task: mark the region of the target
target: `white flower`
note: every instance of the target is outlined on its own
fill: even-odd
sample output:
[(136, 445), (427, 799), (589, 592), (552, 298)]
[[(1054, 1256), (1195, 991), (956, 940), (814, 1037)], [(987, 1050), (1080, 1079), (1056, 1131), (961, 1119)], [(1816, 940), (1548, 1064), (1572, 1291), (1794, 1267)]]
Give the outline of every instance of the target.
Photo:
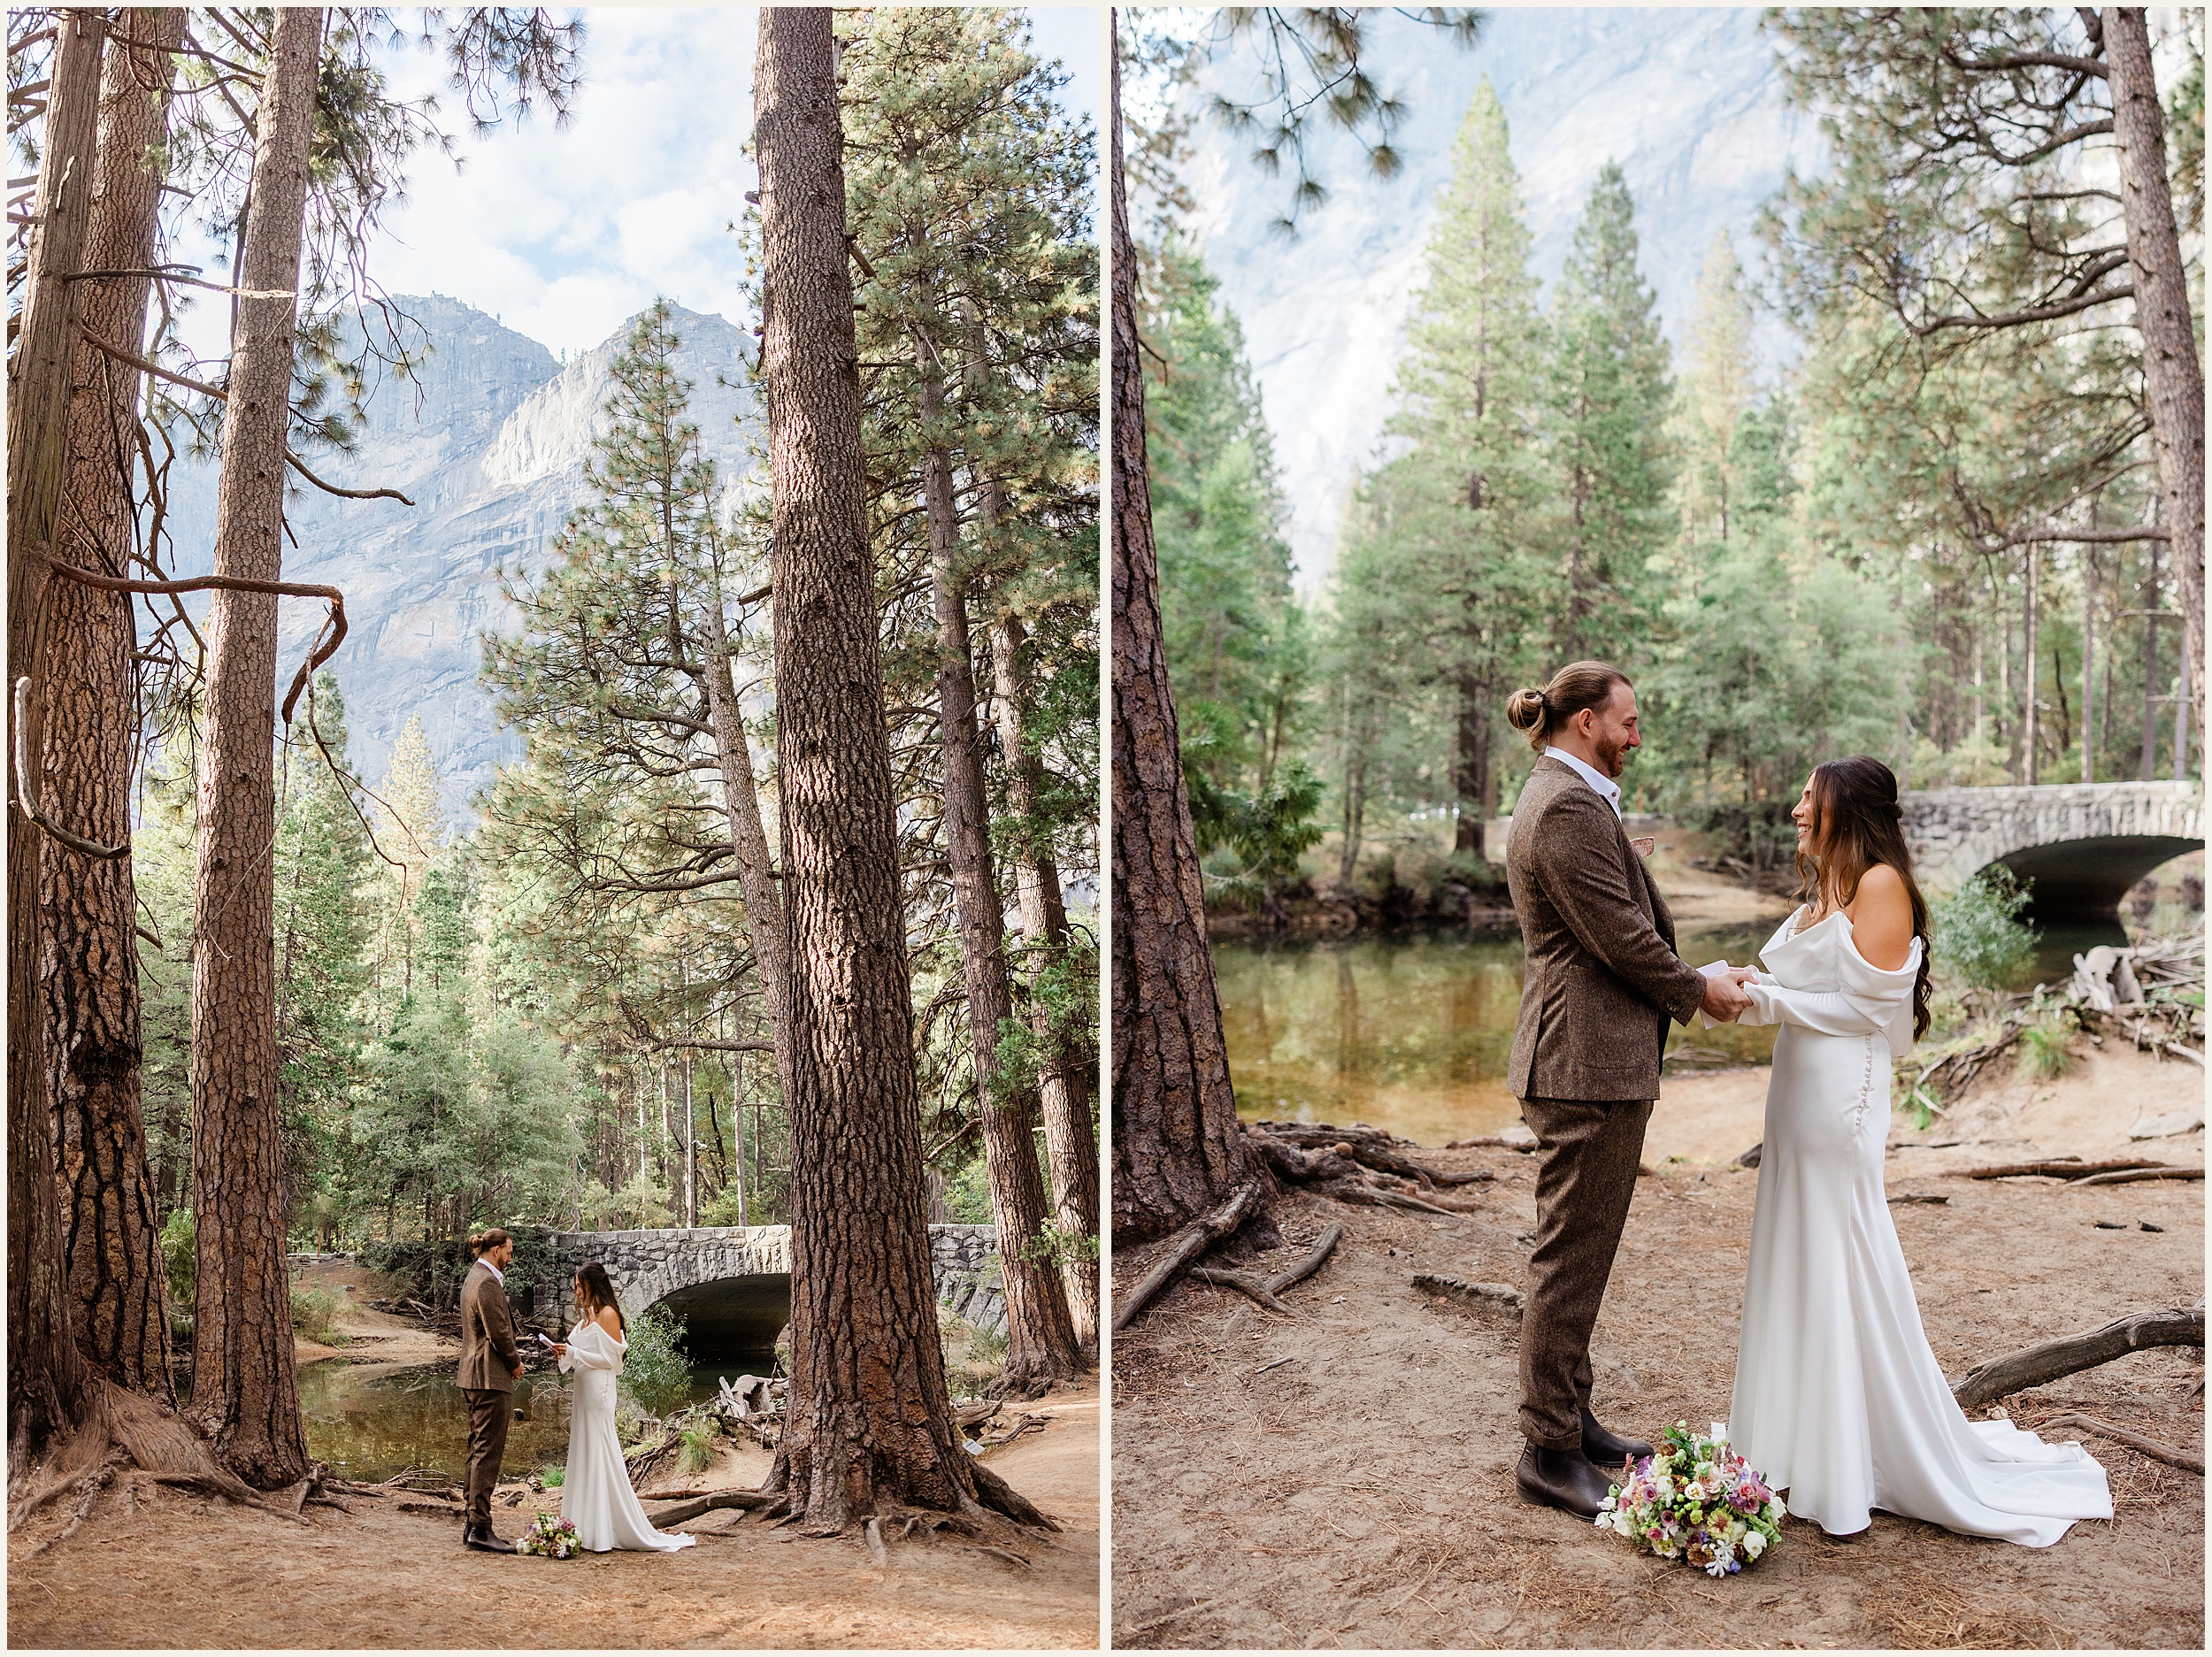
[(1763, 1553), (1767, 1545), (1763, 1533), (1753, 1530), (1746, 1535), (1743, 1542), (1744, 1551), (1749, 1559), (1755, 1561)]
[(1771, 1517), (1778, 1520), (1787, 1515), (1788, 1510), (1782, 1497), (1778, 1494), (1775, 1494), (1770, 1497)]

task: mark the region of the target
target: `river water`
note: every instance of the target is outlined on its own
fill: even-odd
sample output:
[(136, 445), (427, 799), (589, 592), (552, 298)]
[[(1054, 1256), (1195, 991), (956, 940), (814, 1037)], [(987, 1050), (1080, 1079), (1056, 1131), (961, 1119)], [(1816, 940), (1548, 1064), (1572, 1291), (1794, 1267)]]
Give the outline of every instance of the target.
[[(327, 1461), (341, 1477), (378, 1483), (411, 1467), (439, 1469), (458, 1479), (465, 1474), (468, 1427), (466, 1409), (451, 1361), (397, 1369), (327, 1360), (306, 1366), (300, 1373), (300, 1390), (311, 1456)], [(532, 1372), (517, 1384), (512, 1402), (524, 1416), (511, 1423), (502, 1466), (511, 1477), (566, 1462), (570, 1405), (561, 1377)], [(718, 1395), (718, 1377), (767, 1373), (773, 1354), (761, 1353), (749, 1364), (739, 1360), (692, 1367), (685, 1403), (705, 1401)]]
[[(1522, 979), (1523, 947), (1517, 929), (1497, 932), (1366, 935), (1340, 941), (1217, 942), (1213, 952), (1240, 1117), (1375, 1125), (1426, 1146), (1500, 1131), (1519, 1120), (1518, 1105), (1504, 1085)], [(1772, 1055), (1773, 1028), (1724, 1026), (1707, 1031), (1673, 1027), (1670, 1037), (1671, 1076), (1687, 1067), (1763, 1064)], [(1678, 951), (1690, 962), (1750, 963), (1772, 932), (1773, 924), (1683, 931)], [(2098, 942), (2125, 942), (2117, 927), (2047, 933), (2015, 988), (2065, 976), (2074, 953)]]

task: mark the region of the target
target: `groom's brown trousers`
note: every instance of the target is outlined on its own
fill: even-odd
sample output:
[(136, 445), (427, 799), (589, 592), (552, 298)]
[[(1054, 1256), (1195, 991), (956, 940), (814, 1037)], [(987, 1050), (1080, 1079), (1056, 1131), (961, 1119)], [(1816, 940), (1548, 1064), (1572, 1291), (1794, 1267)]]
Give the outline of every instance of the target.
[(468, 1453), (466, 1469), (466, 1510), (468, 1525), (478, 1530), (490, 1530), (492, 1498), (500, 1473), (511, 1415), (512, 1393), (504, 1390), (464, 1389), (469, 1416)]
[(1521, 1425), (1525, 1438), (1547, 1449), (1575, 1449), (1582, 1443), (1579, 1408), (1588, 1405), (1593, 1382), (1588, 1346), (1633, 1194), (1651, 1101), (1528, 1099), (1523, 1101), (1523, 1117), (1540, 1140), (1535, 1247), (1529, 1263), (1520, 1339)]

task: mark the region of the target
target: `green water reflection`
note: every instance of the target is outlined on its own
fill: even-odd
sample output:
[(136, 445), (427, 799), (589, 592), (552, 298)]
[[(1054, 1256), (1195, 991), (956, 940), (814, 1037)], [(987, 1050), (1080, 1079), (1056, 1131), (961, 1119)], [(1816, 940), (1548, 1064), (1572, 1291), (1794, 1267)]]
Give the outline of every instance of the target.
[[(325, 1361), (303, 1369), (299, 1385), (311, 1456), (327, 1461), (343, 1477), (378, 1482), (411, 1467), (438, 1469), (460, 1478), (466, 1468), (467, 1413), (451, 1362), (398, 1369)], [(512, 1399), (523, 1417), (511, 1422), (503, 1466), (511, 1476), (566, 1462), (570, 1418), (565, 1377), (532, 1372), (518, 1382)], [(691, 1369), (686, 1402), (715, 1398), (718, 1376), (768, 1372), (773, 1354), (763, 1353)]]
[[(1523, 948), (1517, 932), (1363, 937), (1345, 941), (1217, 944), (1214, 955), (1240, 1114), (1246, 1117), (1371, 1124), (1428, 1145), (1500, 1131), (1518, 1120), (1518, 1105), (1504, 1085), (1522, 977)], [(1709, 1031), (1673, 1030), (1669, 1049), (1689, 1047), (1715, 1064), (1763, 1064), (1772, 1055), (1773, 1029), (1726, 1026)], [(1679, 947), (1689, 961), (1747, 963), (1774, 929), (1761, 925), (1684, 932)]]

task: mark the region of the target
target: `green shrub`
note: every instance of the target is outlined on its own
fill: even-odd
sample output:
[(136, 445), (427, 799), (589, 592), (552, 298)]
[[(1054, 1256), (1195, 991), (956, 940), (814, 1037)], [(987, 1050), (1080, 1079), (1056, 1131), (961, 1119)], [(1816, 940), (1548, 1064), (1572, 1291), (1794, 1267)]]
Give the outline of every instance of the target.
[(2030, 901), (2030, 894), (2006, 867), (1993, 864), (1934, 904), (1932, 917), (1933, 968), (1972, 988), (1988, 991), (2006, 988), (2030, 956), (2039, 934), (2018, 917)]
[(711, 1416), (698, 1411), (687, 1411), (671, 1423), (679, 1438), (678, 1467), (685, 1473), (704, 1472), (711, 1464), (719, 1433), (718, 1427)]
[(689, 1392), (689, 1364), (679, 1348), (683, 1326), (658, 1305), (634, 1313), (624, 1308), (628, 1348), (622, 1376), (623, 1385), (646, 1409), (660, 1414), (682, 1404)]
[(196, 1226), (191, 1210), (179, 1208), (169, 1216), (160, 1232), (160, 1245), (172, 1305), (188, 1317), (196, 1303)]
[(946, 1209), (953, 1223), (966, 1224), (991, 1224), (995, 1220), (987, 1163), (979, 1152), (972, 1161), (945, 1179), (943, 1194)]
[(295, 1284), (290, 1292), (291, 1316), (296, 1334), (322, 1345), (335, 1345), (342, 1343), (335, 1327), (336, 1318), (345, 1304), (342, 1297), (326, 1289)]
[(2054, 1079), (2067, 1073), (2073, 1061), (2069, 1044), (2072, 1031), (2063, 1014), (2054, 1012), (2022, 1026), (2016, 1066), (2019, 1076), (2035, 1079)]
[(550, 1465), (541, 1469), (540, 1477), (541, 1484), (549, 1490), (560, 1489), (565, 1484), (565, 1465)]

